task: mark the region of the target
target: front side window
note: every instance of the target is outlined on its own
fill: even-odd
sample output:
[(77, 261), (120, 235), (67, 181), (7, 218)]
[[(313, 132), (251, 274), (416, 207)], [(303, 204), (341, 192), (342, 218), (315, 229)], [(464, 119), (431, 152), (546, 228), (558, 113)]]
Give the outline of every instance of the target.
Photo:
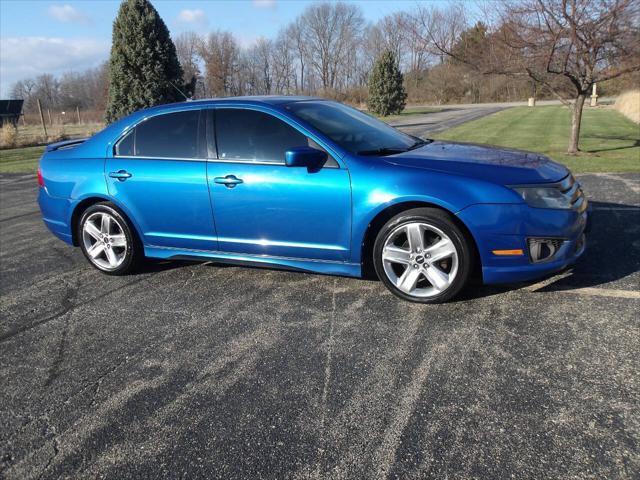
[(373, 117), (348, 106), (332, 101), (312, 101), (305, 101), (293, 102), (286, 106), (289, 111), (321, 132), (338, 144), (352, 153), (365, 155), (374, 154), (395, 153), (413, 148), (424, 141), (403, 133)]
[(262, 162), (283, 164), (286, 150), (296, 147), (309, 146), (309, 141), (307, 137), (289, 125), (271, 115), (259, 111), (236, 109), (217, 109), (215, 123), (218, 158), (222, 160), (236, 160)]
[(116, 155), (121, 156), (129, 156), (159, 158), (204, 158), (203, 152), (204, 142), (200, 140), (202, 136), (199, 129), (200, 121), (200, 110), (195, 110), (185, 111), (159, 115), (148, 119), (137, 125), (132, 131), (119, 141), (116, 147)]

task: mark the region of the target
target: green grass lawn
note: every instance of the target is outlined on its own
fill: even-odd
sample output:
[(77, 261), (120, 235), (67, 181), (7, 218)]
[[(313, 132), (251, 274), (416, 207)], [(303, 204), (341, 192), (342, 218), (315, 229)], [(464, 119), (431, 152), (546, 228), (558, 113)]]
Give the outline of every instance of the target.
[(0, 173), (35, 173), (37, 169), (37, 164), (39, 159), (44, 151), (44, 147), (27, 147), (25, 148), (21, 148), (4, 150), (0, 150)]
[(632, 122), (616, 111), (610, 109), (585, 107), (582, 123), (580, 143), (581, 153), (575, 157), (566, 154), (570, 130), (570, 111), (564, 106), (544, 106), (535, 108), (523, 107), (511, 108), (469, 123), (452, 128), (435, 135), (440, 139), (491, 144), (533, 151), (547, 155), (553, 159), (566, 165), (575, 173), (588, 172), (640, 172), (640, 127)]

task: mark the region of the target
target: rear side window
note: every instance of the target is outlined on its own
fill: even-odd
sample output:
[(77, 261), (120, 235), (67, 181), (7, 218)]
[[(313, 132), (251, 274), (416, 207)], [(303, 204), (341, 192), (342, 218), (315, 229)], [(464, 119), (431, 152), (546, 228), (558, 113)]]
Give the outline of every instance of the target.
[(135, 152), (135, 128), (119, 141), (116, 147), (116, 154), (119, 156), (134, 156)]
[(284, 164), (285, 152), (290, 148), (309, 145), (307, 137), (289, 125), (271, 115), (259, 111), (235, 109), (217, 109), (215, 114), (216, 134), (218, 158), (222, 160), (238, 160), (273, 163)]
[(160, 158), (206, 158), (205, 151), (205, 143), (202, 139), (204, 130), (200, 125), (200, 110), (190, 110), (188, 111), (159, 115), (151, 118), (137, 125), (134, 130), (118, 142), (115, 153), (120, 156), (130, 156)]

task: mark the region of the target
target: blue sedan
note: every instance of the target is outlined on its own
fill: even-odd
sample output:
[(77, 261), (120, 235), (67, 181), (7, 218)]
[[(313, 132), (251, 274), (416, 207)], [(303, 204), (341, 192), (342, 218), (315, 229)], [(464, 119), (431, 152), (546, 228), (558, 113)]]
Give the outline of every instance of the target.
[(46, 226), (62, 240), (81, 249), (90, 263), (105, 274), (120, 275), (133, 271), (145, 257), (165, 259), (213, 259), (220, 262), (277, 267), (327, 274), (359, 277), (375, 274), (394, 294), (406, 300), (423, 303), (443, 302), (455, 296), (474, 275), (489, 283), (525, 281), (565, 268), (584, 252), (588, 205), (579, 185), (565, 167), (537, 154), (487, 146), (426, 140), (407, 135), (370, 116), (337, 102), (307, 97), (240, 97), (164, 105), (140, 111), (116, 122), (89, 139), (62, 142), (48, 146), (38, 166), (39, 203)]

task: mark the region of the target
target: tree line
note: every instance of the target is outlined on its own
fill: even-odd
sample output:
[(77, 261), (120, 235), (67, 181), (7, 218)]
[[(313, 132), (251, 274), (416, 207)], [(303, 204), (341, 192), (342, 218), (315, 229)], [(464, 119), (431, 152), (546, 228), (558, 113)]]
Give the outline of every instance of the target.
[[(386, 50), (393, 52), (405, 77), (405, 85), (409, 102), (446, 103), (520, 100), (533, 95), (536, 85), (530, 78), (504, 75), (497, 71), (478, 75), (470, 66), (443, 53), (442, 48), (460, 51), (474, 42), (479, 50), (488, 30), (487, 22), (470, 25), (464, 4), (452, 4), (443, 8), (417, 6), (412, 10), (395, 12), (372, 24), (365, 21), (361, 8), (356, 4), (334, 3), (320, 3), (309, 6), (298, 18), (282, 28), (274, 39), (260, 38), (252, 45), (244, 47), (233, 33), (219, 29), (204, 35), (188, 32), (180, 34), (174, 41), (186, 84), (195, 78), (195, 96), (199, 98), (238, 95), (275, 94), (320, 94), (356, 103), (366, 103), (368, 77), (376, 59)], [(105, 110), (108, 86), (108, 66), (106, 62), (102, 66), (83, 72), (69, 72), (57, 78), (49, 73), (16, 82), (10, 92), (12, 98), (25, 98), (25, 111), (35, 112), (35, 98), (39, 98), (45, 107), (60, 110), (79, 108)], [(550, 91), (541, 91), (537, 95), (551, 95)]]
[[(394, 12), (373, 24), (365, 21), (360, 5), (349, 3), (318, 3), (310, 5), (272, 38), (262, 38), (245, 47), (231, 31), (216, 30), (204, 35), (186, 31), (171, 41), (166, 26), (148, 0), (125, 0), (114, 24), (114, 42), (110, 63), (82, 73), (69, 73), (57, 78), (47, 74), (18, 82), (12, 88), (12, 97), (25, 98), (27, 111), (34, 109), (33, 98), (39, 98), (47, 108), (107, 109), (107, 117), (114, 119), (142, 105), (133, 104), (123, 110), (109, 113), (109, 106), (129, 101), (131, 88), (140, 90), (139, 98), (157, 98), (160, 102), (181, 99), (183, 93), (193, 98), (270, 94), (294, 94), (319, 95), (363, 105), (367, 102), (368, 86), (375, 62), (384, 55), (394, 60), (404, 76), (404, 86), (409, 102), (444, 103), (522, 100), (532, 96), (554, 96), (563, 100), (574, 112), (575, 151), (582, 106), (591, 86), (597, 82), (611, 93), (630, 85), (636, 85), (640, 79), (639, 0), (515, 0), (487, 3), (488, 10), (469, 16), (469, 4), (451, 2), (442, 7), (429, 3), (418, 4), (410, 10)], [(164, 50), (155, 52), (154, 66), (168, 69), (159, 78), (132, 75), (135, 81), (146, 85), (113, 82), (136, 67), (140, 55), (127, 60), (128, 50), (135, 51), (135, 42), (149, 36)], [(137, 20), (119, 22), (125, 15)]]
[(108, 70), (106, 62), (100, 66), (80, 72), (68, 72), (57, 78), (53, 74), (46, 73), (33, 78), (20, 80), (14, 83), (10, 91), (10, 97), (14, 99), (24, 99), (25, 103), (23, 108), (25, 113), (37, 113), (37, 99), (39, 99), (44, 108), (60, 111), (72, 111), (78, 108), (82, 110), (88, 110), (105, 111), (108, 88)]

